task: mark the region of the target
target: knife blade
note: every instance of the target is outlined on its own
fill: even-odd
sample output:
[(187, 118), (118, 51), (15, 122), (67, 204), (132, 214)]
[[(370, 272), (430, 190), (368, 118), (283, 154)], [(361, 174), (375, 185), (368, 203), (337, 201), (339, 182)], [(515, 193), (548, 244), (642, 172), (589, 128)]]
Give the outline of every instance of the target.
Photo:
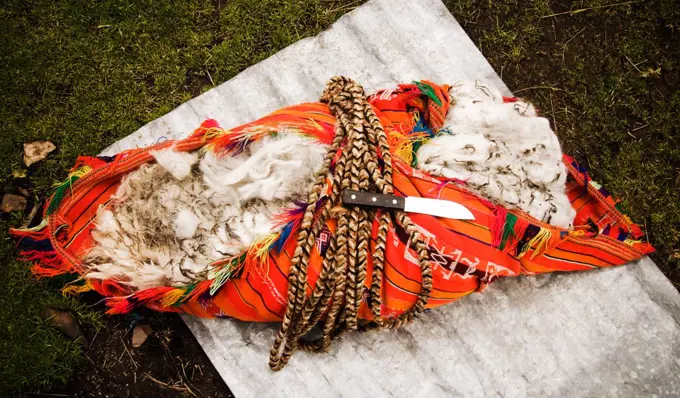
[(408, 212), (432, 215), (438, 217), (466, 220), (474, 220), (475, 218), (471, 211), (464, 206), (454, 201), (416, 197), (404, 197), (352, 190), (344, 190), (342, 194), (343, 204), (387, 208), (401, 210)]

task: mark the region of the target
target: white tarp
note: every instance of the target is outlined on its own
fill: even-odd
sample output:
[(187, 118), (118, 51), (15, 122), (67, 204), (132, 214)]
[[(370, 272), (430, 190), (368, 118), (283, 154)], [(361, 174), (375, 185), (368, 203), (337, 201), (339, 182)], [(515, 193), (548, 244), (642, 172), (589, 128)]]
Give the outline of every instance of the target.
[[(652, 261), (646, 258), (632, 265), (599, 271), (509, 279), (496, 282), (483, 294), (476, 294), (422, 316), (418, 321), (399, 330), (348, 335), (333, 345), (330, 354), (315, 355), (297, 352), (284, 370), (275, 374), (268, 369), (268, 354), (277, 326), (183, 317), (236, 397), (283, 396), (401, 396), (426, 397), (459, 395), (470, 396), (659, 396), (680, 394), (680, 295)], [(225, 128), (251, 121), (285, 105), (317, 100), (327, 79), (336, 74), (348, 75), (364, 85), (368, 91), (422, 78), (442, 83), (480, 79), (509, 94), (509, 91), (440, 0), (372, 0), (343, 17), (324, 33), (298, 42), (147, 125), (104, 151), (108, 155), (130, 148), (152, 144), (163, 138), (183, 138), (208, 117), (217, 119)]]

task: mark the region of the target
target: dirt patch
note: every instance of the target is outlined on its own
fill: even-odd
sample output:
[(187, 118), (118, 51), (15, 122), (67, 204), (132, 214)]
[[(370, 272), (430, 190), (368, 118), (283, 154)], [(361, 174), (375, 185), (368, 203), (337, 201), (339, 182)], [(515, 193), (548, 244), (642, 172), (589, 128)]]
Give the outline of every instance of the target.
[[(84, 353), (84, 359), (68, 384), (51, 389), (47, 394), (61, 394), (72, 397), (233, 397), (232, 393), (214, 368), (191, 332), (177, 314), (163, 314), (144, 309), (133, 314), (122, 316), (106, 316), (104, 326), (98, 330), (85, 325), (84, 330), (85, 335), (90, 342)], [(132, 338), (134, 326), (148, 323), (153, 331), (139, 348), (132, 348)], [(94, 294), (87, 297), (87, 301), (100, 300)]]

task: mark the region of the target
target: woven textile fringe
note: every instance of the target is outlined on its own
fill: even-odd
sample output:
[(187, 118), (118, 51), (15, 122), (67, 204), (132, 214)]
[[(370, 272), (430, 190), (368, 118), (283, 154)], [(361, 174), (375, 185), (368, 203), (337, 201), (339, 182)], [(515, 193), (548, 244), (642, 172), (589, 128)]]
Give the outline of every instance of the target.
[(493, 247), (500, 248), (505, 227), (507, 216), (508, 215), (507, 210), (499, 206), (495, 209), (494, 213), (496, 217), (494, 223), (492, 227), (491, 233), (493, 238), (492, 243)]
[(53, 213), (59, 206), (59, 205), (66, 195), (67, 195), (68, 191), (77, 180), (89, 173), (92, 169), (89, 165), (84, 165), (76, 170), (72, 171), (62, 183), (58, 184), (54, 193), (50, 201), (46, 214), (49, 215)]
[(87, 292), (93, 290), (93, 287), (88, 280), (86, 281), (79, 280), (75, 282), (67, 285), (60, 291), (64, 295), (75, 295)]
[[(179, 306), (186, 303), (196, 301), (205, 294), (215, 296), (228, 280), (238, 277), (243, 277), (252, 271), (253, 267), (262, 267), (266, 274), (269, 263), (268, 258), (270, 250), (279, 252), (290, 237), (291, 231), (297, 228), (304, 213), (304, 207), (301, 212), (299, 207), (286, 210), (278, 218), (280, 223), (286, 225), (280, 232), (267, 235), (252, 245), (249, 250), (239, 255), (222, 260), (212, 265), (214, 270), (210, 279), (186, 286), (173, 287), (170, 291), (164, 287), (161, 296), (156, 288), (147, 289), (126, 297), (115, 297), (107, 300), (106, 304), (109, 306), (108, 314), (120, 314), (129, 312), (142, 305), (153, 305), (166, 308)], [(307, 205), (301, 202), (300, 206)]]
[[(517, 246), (524, 235), (527, 229), (531, 224), (525, 220), (509, 212), (504, 207), (497, 207), (494, 211), (496, 218), (492, 227), (492, 245), (500, 250), (510, 253), (514, 252)], [(528, 251), (529, 244), (525, 247)]]
[(517, 257), (521, 258), (526, 255), (529, 250), (533, 250), (532, 254), (530, 258), (534, 259), (533, 258), (549, 249), (552, 237), (552, 233), (549, 229), (545, 228), (540, 228), (539, 232), (530, 240), (527, 243)]

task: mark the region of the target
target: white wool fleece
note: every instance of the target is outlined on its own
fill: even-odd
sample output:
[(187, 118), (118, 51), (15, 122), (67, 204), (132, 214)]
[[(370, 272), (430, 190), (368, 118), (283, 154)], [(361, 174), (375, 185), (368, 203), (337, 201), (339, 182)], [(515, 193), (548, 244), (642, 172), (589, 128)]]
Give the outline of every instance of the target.
[(213, 152), (197, 153), (181, 153), (172, 148), (152, 153), (158, 163), (144, 165), (124, 178), (109, 209), (101, 208), (95, 220), (96, 226), (92, 234), (97, 244), (85, 257), (86, 278), (119, 280), (136, 290), (152, 287), (191, 283), (206, 277), (209, 263), (241, 252), (261, 236), (271, 232), (275, 225), (274, 217), (287, 207), (291, 207), (296, 199), (305, 199), (313, 181), (314, 174), (322, 165), (327, 147), (309, 138), (294, 134), (281, 134), (265, 137), (248, 145), (244, 152), (235, 156), (216, 156)]
[(513, 208), (521, 209), (536, 218), (556, 226), (567, 228), (572, 224), (575, 214), (565, 192), (567, 172), (562, 160), (562, 154), (559, 142), (546, 119), (537, 116), (534, 106), (523, 101), (504, 103), (502, 95), (496, 90), (477, 82), (457, 84), (450, 90), (453, 104), (446, 115), (445, 126), (451, 134), (441, 134), (420, 147), (417, 153), (418, 167), (434, 175), (465, 180), (469, 189), (494, 202)]
[(174, 146), (168, 149), (157, 151), (151, 151), (150, 154), (156, 159), (157, 163), (167, 170), (176, 180), (182, 180), (190, 175), (192, 166), (198, 162), (198, 157), (195, 153), (181, 152), (175, 151)]

